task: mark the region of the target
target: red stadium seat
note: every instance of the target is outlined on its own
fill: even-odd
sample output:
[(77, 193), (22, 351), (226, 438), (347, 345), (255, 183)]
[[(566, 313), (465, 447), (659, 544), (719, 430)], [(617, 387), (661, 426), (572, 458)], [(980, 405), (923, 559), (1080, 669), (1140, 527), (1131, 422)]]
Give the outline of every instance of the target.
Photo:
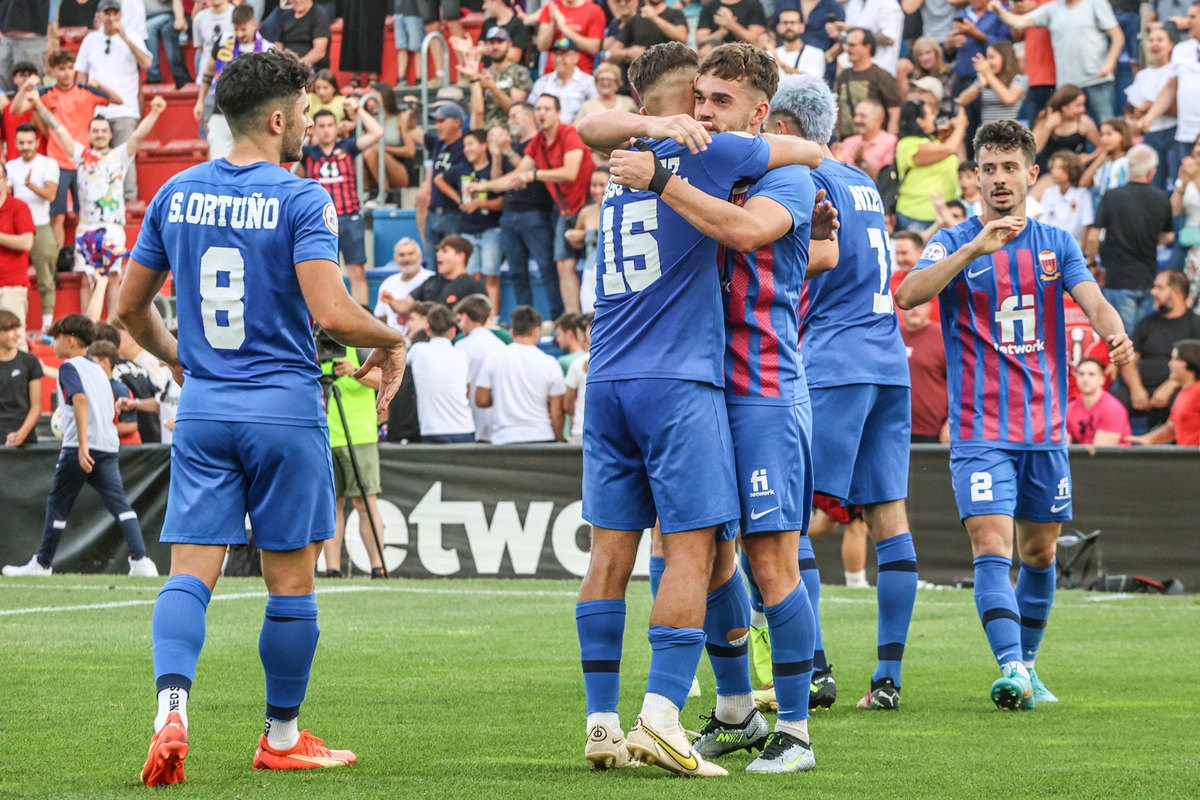
[[(142, 86), (144, 113), (148, 113), (150, 102), (156, 95), (166, 100), (167, 106), (149, 135), (161, 142), (170, 142), (182, 140), (195, 140), (198, 135), (198, 124), (192, 115), (199, 88), (190, 83), (178, 91), (172, 84), (151, 84)], [(143, 147), (138, 162), (147, 151)]]
[(183, 139), (174, 141), (158, 142), (144, 142), (137, 155), (138, 183), (139, 200), (148, 203), (161, 186), (171, 177), (189, 167), (206, 161), (208, 149), (206, 141), (198, 139)]

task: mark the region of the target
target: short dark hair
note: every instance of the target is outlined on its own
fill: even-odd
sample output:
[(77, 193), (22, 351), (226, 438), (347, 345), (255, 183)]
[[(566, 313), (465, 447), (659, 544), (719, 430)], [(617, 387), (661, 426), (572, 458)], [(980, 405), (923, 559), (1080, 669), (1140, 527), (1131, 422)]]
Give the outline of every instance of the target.
[(668, 42), (651, 46), (636, 57), (629, 67), (627, 78), (634, 91), (641, 96), (666, 75), (681, 69), (687, 69), (694, 72), (698, 64), (698, 58), (694, 50), (679, 42)]
[(869, 52), (872, 57), (877, 53), (877, 41), (873, 32), (865, 28), (851, 28), (848, 34), (859, 30), (863, 35), (863, 44), (867, 47)]
[(522, 305), (514, 309), (511, 316), (512, 332), (513, 336), (527, 336), (538, 331), (542, 321), (540, 313), (533, 306)]
[(918, 121), (926, 116), (928, 109), (924, 102), (917, 100), (909, 100), (902, 106), (897, 131), (899, 138), (914, 137), (933, 138), (920, 126)]
[(973, 172), (977, 169), (978, 165), (976, 161), (972, 159), (968, 159), (962, 162), (961, 162), (958, 168), (958, 173), (969, 172)]
[(415, 314), (427, 318), (434, 307), (439, 304), (426, 301), (416, 301), (413, 305), (410, 311), (411, 314)]
[(35, 63), (31, 61), (24, 60), (13, 63), (11, 70), (11, 75), (14, 76), (25, 73), (32, 74), (39, 74), (40, 76), (41, 71)]
[(121, 341), (120, 335), (117, 329), (112, 325), (104, 321), (99, 321), (94, 324), (94, 335), (93, 339), (96, 341), (107, 341), (119, 346)]
[(68, 65), (73, 65), (75, 61), (75, 55), (69, 51), (60, 49), (51, 54), (47, 62), (51, 68), (56, 68)]
[(464, 314), (473, 322), (480, 325), (486, 324), (491, 314), (491, 303), (485, 295), (473, 294), (462, 299), (454, 307), (454, 314)]
[(244, 3), (234, 7), (231, 17), (231, 24), (236, 27), (255, 20), (256, 18), (254, 7), (248, 3)]
[(1194, 376), (1200, 379), (1200, 340), (1192, 339), (1177, 341), (1173, 347), (1177, 352), (1179, 357), (1187, 366)]
[(749, 86), (763, 94), (768, 101), (773, 97), (778, 87), (779, 79), (779, 68), (777, 62), (764, 51), (745, 42), (723, 44), (715, 49), (699, 64), (698, 73), (702, 75), (712, 71), (719, 79), (738, 81), (745, 80)]
[(1064, 169), (1067, 171), (1069, 182), (1073, 187), (1077, 187), (1084, 171), (1084, 167), (1078, 154), (1071, 150), (1062, 149), (1054, 152), (1050, 157), (1047, 163), (1048, 171), (1053, 165), (1056, 160), (1062, 162)]
[(1091, 356), (1087, 356), (1080, 359), (1080, 361), (1074, 366), (1077, 369), (1085, 364), (1093, 364), (1099, 368), (1102, 374), (1107, 369), (1107, 365), (1097, 357)]
[(983, 125), (978, 129), (974, 139), (974, 151), (979, 154), (986, 149), (1002, 152), (1019, 151), (1023, 154), (1027, 168), (1033, 166), (1036, 160), (1037, 146), (1031, 130), (1015, 120), (1000, 120)]
[(22, 321), (18, 315), (6, 309), (0, 309), (0, 332), (5, 332), (22, 325)]
[(482, 128), (475, 128), (463, 132), (463, 137), (470, 137), (476, 140), (478, 143), (487, 145), (487, 131)]
[(1190, 289), (1190, 282), (1185, 273), (1179, 270), (1166, 270), (1162, 272), (1165, 277), (1169, 287), (1178, 290), (1186, 299)]
[(292, 101), (308, 87), (312, 80), (312, 69), (293, 54), (274, 50), (242, 55), (230, 62), (222, 71), (217, 86), (216, 103), (234, 133), (248, 133), (252, 126), (252, 120), (280, 107), (284, 101)]
[(915, 231), (907, 230), (900, 230), (893, 233), (893, 243), (901, 239), (905, 239), (910, 241), (920, 250), (924, 248), (925, 242), (924, 238), (920, 234)]
[(91, 319), (81, 314), (69, 314), (54, 321), (47, 333), (53, 338), (60, 336), (74, 336), (85, 347), (91, 344), (95, 338), (95, 326)]
[(440, 240), (437, 245), (437, 250), (445, 247), (453, 249), (464, 255), (466, 260), (469, 261), (474, 251), (474, 247), (472, 243), (463, 236), (456, 234), (451, 234)]
[(555, 110), (561, 111), (562, 108), (560, 99), (555, 95), (549, 93), (545, 93), (539, 96), (534, 100), (535, 108), (537, 100), (546, 99), (552, 101)]
[(111, 367), (115, 367), (119, 362), (120, 358), (117, 346), (106, 340), (96, 340), (87, 348), (86, 355), (90, 358), (97, 361), (101, 359), (107, 359)]
[(38, 129), (31, 123), (22, 123), (17, 126), (15, 133), (33, 133), (38, 136)]
[(456, 326), (455, 319), (450, 309), (444, 305), (438, 304), (430, 310), (427, 317), (430, 333), (435, 336), (443, 336)]
[(107, 125), (110, 130), (110, 134), (115, 137), (115, 130), (112, 125), (111, 120), (98, 114), (89, 121), (89, 130), (92, 123), (100, 121)]
[(582, 315), (574, 312), (566, 312), (554, 321), (555, 328), (575, 333), (577, 336), (583, 333), (585, 329), (583, 321)]

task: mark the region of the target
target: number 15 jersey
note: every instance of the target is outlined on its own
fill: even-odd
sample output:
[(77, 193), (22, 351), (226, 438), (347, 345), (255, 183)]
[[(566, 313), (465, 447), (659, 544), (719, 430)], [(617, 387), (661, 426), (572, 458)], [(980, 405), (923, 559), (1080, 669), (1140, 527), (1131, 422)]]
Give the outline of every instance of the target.
[(187, 379), (180, 398), (177, 420), (200, 419), (325, 426), (310, 317), (295, 270), (296, 263), (317, 258), (338, 262), (337, 217), (327, 192), (314, 181), (295, 177), (278, 166), (262, 162), (240, 168), (223, 159), (192, 167), (169, 180), (150, 203), (132, 257), (147, 268), (172, 271), (176, 293), (180, 359)]

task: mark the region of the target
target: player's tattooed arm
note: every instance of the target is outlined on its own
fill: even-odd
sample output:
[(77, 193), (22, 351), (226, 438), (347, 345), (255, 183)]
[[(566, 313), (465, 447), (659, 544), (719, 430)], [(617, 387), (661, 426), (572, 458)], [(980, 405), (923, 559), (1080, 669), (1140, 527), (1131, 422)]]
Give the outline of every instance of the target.
[(646, 116), (630, 112), (615, 110), (589, 115), (579, 122), (577, 128), (581, 138), (590, 148), (606, 153), (627, 145), (630, 139), (645, 138), (661, 140), (670, 139), (688, 148), (693, 154), (706, 149), (712, 138), (706, 125), (685, 114), (663, 117)]
[(1007, 216), (1000, 219), (989, 221), (971, 242), (924, 269), (911, 269), (894, 296), (897, 305), (906, 310), (931, 300), (943, 289), (969, 264), (979, 257), (994, 253), (1018, 235), (1025, 227), (1025, 217)]

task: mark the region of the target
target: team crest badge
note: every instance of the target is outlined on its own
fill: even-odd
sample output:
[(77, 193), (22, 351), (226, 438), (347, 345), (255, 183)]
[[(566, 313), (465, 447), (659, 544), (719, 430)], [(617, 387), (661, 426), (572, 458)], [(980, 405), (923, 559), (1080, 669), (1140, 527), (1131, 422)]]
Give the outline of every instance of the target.
[(323, 220), (330, 232), (336, 236), (339, 234), (339, 227), (338, 216), (335, 208), (332, 203), (327, 203), (323, 211)]
[(1060, 277), (1060, 273), (1057, 264), (1056, 254), (1052, 251), (1048, 250), (1039, 251), (1038, 257), (1041, 271), (1038, 277), (1043, 281), (1049, 281), (1054, 280)]

